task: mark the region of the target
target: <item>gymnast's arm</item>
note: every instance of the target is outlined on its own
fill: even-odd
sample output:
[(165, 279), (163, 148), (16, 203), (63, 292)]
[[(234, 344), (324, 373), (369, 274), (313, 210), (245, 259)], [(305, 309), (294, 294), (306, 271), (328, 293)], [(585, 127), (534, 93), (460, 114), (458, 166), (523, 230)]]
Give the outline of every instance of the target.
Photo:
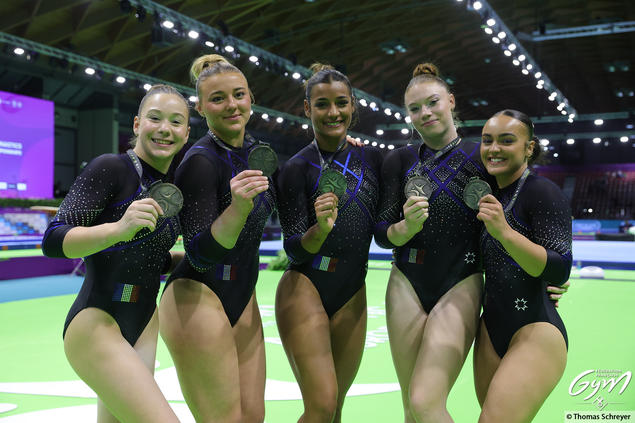
[(337, 217), (338, 211), (337, 207), (338, 203), (338, 198), (334, 193), (330, 192), (320, 195), (315, 201), (314, 206), (316, 217), (316, 223), (307, 230), (302, 237), (301, 242), (303, 248), (310, 253), (314, 254), (318, 252), (333, 228)]
[(536, 241), (546, 249), (547, 259), (545, 267), (539, 277), (550, 284), (564, 287), (566, 292), (572, 264), (572, 239), (571, 210), (568, 200), (559, 188), (549, 180), (542, 178), (532, 188), (531, 200), (528, 206), (531, 211), (531, 225)]
[(129, 172), (124, 162), (117, 155), (103, 155), (92, 161), (84, 170), (74, 183), (55, 217), (48, 226), (43, 240), (42, 249), (45, 255), (52, 257), (78, 258), (91, 255), (120, 242), (132, 239), (137, 232), (144, 227), (154, 230), (158, 214), (163, 214), (160, 207), (153, 199), (144, 199), (132, 202), (119, 221), (90, 226), (111, 201), (122, 187), (119, 177)]
[[(539, 190), (534, 188), (528, 190), (519, 197), (519, 201), (527, 205), (535, 238), (538, 243), (533, 242), (521, 234), (511, 228), (505, 219), (502, 206), (494, 196), (490, 194), (481, 199), (477, 218), (485, 223), (486, 228), (491, 235), (500, 242), (508, 253), (524, 271), (534, 277), (538, 277), (552, 284), (562, 285), (567, 281), (571, 266), (571, 236), (570, 211), (563, 194), (557, 188), (541, 183)], [(527, 201), (530, 196), (532, 201)]]
[[(290, 159), (283, 167), (277, 180), (277, 190), (279, 203), (278, 207), (281, 225), (284, 236), (284, 248), (291, 262), (297, 264), (304, 263), (317, 253), (331, 231), (317, 223), (309, 225), (310, 195), (306, 190), (306, 168), (303, 163), (298, 160)], [(334, 208), (335, 217), (337, 213), (336, 205), (337, 198), (332, 194), (325, 197), (331, 201), (324, 201), (322, 206)], [(326, 196), (322, 195), (316, 199), (316, 204), (320, 198)]]
[(241, 172), (229, 181), (232, 199), (230, 205), (221, 212), (219, 201), (219, 190), (224, 181), (220, 180), (219, 169), (213, 165), (208, 158), (201, 154), (195, 154), (190, 157), (177, 169), (175, 181), (183, 193), (184, 203), (180, 216), (184, 239), (184, 245), (188, 256), (196, 268), (203, 269), (221, 261), (234, 247), (250, 212), (253, 208), (253, 198), (268, 188), (268, 180), (258, 171), (249, 170)]
[(377, 244), (383, 248), (394, 248), (405, 244), (422, 229), (424, 223), (428, 216), (428, 205), (427, 198), (415, 196), (408, 198), (402, 206), (401, 202), (403, 197), (401, 183), (402, 175), (401, 148), (390, 152), (383, 161), (381, 175), (381, 188), (378, 218), (374, 233)]
[(232, 198), (230, 205), (226, 208), (214, 222), (211, 227), (211, 234), (222, 246), (228, 249), (233, 249), (240, 234), (254, 205), (253, 199), (261, 193), (267, 190), (269, 186), (269, 182), (268, 178), (262, 175), (262, 171), (258, 170), (244, 170), (230, 180), (230, 186)]

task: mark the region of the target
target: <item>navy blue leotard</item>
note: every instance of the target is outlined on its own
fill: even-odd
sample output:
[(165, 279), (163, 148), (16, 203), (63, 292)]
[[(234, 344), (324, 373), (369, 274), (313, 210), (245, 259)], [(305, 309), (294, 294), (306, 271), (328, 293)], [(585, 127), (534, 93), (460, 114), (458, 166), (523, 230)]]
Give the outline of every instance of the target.
[(284, 236), (284, 247), (290, 260), (289, 269), (297, 271), (307, 276), (316, 287), (328, 316), (332, 317), (363, 286), (367, 269), (368, 253), (376, 218), (376, 206), (379, 189), (379, 176), (382, 159), (381, 152), (375, 148), (347, 146), (336, 154), (320, 151), (325, 160), (332, 160), (329, 168), (344, 174), (347, 182), (347, 190), (338, 201), (338, 215), (333, 229), (329, 234), (317, 254), (311, 254), (301, 246), (301, 239), (308, 229), (316, 223), (314, 203), (319, 195), (318, 186), (320, 175), (320, 159), (314, 144), (310, 144), (286, 162), (281, 171), (278, 183), (280, 220)]
[[(567, 199), (556, 185), (543, 177), (529, 174), (511, 209), (505, 213), (506, 220), (512, 228), (533, 242), (544, 247), (547, 252), (547, 262), (544, 270), (540, 276), (533, 277), (526, 273), (507, 253), (500, 243), (496, 240), (484, 229), (481, 238), (485, 271), (485, 293), (483, 318), (495, 350), (502, 359), (514, 334), (523, 326), (535, 322), (549, 322), (558, 328), (568, 345), (568, 339), (564, 325), (546, 291), (547, 284), (560, 285), (568, 281), (572, 260), (571, 248), (572, 244), (571, 212)], [(518, 181), (494, 193), (504, 208), (509, 204), (519, 183)]]
[[(144, 228), (137, 233), (132, 240), (119, 243), (85, 258), (86, 274), (82, 287), (68, 314), (64, 328), (64, 334), (73, 318), (82, 310), (89, 307), (96, 307), (110, 314), (118, 324), (124, 338), (133, 346), (151, 318), (156, 307), (156, 299), (160, 284), (160, 274), (167, 270), (171, 262), (169, 251), (176, 241), (179, 231), (177, 218), (159, 218), (154, 231)], [(120, 220), (128, 207), (133, 201), (147, 197), (147, 193), (142, 190), (138, 175), (130, 158), (125, 154), (118, 155), (106, 154), (92, 160), (77, 178), (45, 233), (42, 246), (44, 254), (50, 257), (65, 257), (62, 247), (65, 234), (75, 226), (93, 226)], [(167, 177), (141, 160), (143, 184), (147, 187), (160, 180), (165, 182)]]
[[(476, 177), (492, 182), (481, 162), (478, 142), (461, 140), (458, 144), (436, 159), (432, 159), (437, 152), (424, 146), (408, 145), (393, 151), (385, 158), (382, 168), (382, 189), (378, 222), (375, 232), (376, 243), (384, 248), (393, 248), (396, 267), (405, 275), (412, 285), (425, 311), (429, 313), (441, 297), (455, 285), (469, 275), (481, 272), (481, 267), (478, 241), (482, 225), (476, 218), (476, 211), (469, 208), (463, 201), (463, 191), (470, 178)], [(429, 163), (423, 171), (435, 189), (429, 199), (429, 216), (420, 232), (402, 246), (397, 247), (388, 240), (387, 233), (389, 226), (403, 219), (404, 185), (412, 174), (418, 172), (417, 167), (422, 160)]]
[(176, 172), (175, 183), (183, 192), (184, 204), (179, 216), (183, 232), (186, 260), (182, 261), (172, 273), (166, 285), (179, 278), (188, 278), (205, 284), (219, 297), (231, 326), (235, 325), (254, 292), (259, 270), (259, 247), (266, 222), (275, 208), (276, 203), (273, 183), (271, 180), (269, 189), (253, 199), (254, 205), (233, 249), (226, 249), (215, 240), (211, 233), (211, 225), (231, 203), (230, 179), (242, 171), (248, 169), (247, 156), (255, 144), (246, 140), (241, 148), (233, 148), (208, 133), (194, 144), (188, 151)]

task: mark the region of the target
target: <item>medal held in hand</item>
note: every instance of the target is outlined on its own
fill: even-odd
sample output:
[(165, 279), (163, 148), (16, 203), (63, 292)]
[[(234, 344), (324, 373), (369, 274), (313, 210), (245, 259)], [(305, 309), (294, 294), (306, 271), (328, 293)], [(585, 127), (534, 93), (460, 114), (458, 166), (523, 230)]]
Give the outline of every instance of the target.
[(278, 166), (278, 158), (274, 150), (268, 146), (262, 144), (253, 148), (248, 155), (248, 165), (250, 169), (262, 171), (264, 176), (270, 177), (276, 170)]
[(339, 172), (326, 168), (321, 174), (319, 183), (318, 187), (318, 191), (322, 194), (329, 192), (333, 192), (339, 199), (344, 194), (347, 186), (347, 182), (345, 176)]
[(183, 206), (183, 196), (180, 190), (176, 185), (169, 183), (158, 183), (151, 186), (148, 193), (150, 197), (156, 201), (162, 209), (164, 213), (163, 217), (173, 217), (177, 215)]
[(419, 175), (415, 175), (410, 177), (407, 181), (404, 187), (404, 194), (406, 198), (413, 196), (423, 196), (429, 199), (433, 192), (433, 187), (430, 181), (424, 176)]
[(486, 195), (493, 193), (492, 192), (491, 188), (487, 182), (477, 177), (472, 177), (465, 186), (463, 194), (463, 199), (467, 206), (475, 210), (478, 210), (478, 206), (480, 199)]

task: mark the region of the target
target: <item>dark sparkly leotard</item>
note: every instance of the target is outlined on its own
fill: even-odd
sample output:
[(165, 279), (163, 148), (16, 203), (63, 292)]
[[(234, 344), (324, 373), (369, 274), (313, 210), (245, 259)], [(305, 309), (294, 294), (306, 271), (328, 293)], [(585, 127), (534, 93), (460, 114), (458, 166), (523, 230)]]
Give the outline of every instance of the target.
[[(483, 318), (495, 350), (502, 359), (514, 334), (523, 326), (535, 322), (549, 322), (559, 329), (568, 345), (567, 334), (563, 323), (546, 291), (547, 284), (560, 285), (568, 281), (572, 260), (571, 248), (572, 244), (571, 211), (567, 200), (558, 187), (550, 181), (542, 177), (529, 174), (516, 199), (511, 210), (505, 212), (506, 220), (512, 228), (533, 242), (544, 247), (548, 253), (545, 269), (539, 277), (533, 277), (526, 273), (507, 253), (500, 243), (483, 230), (481, 237), (486, 280)], [(518, 179), (517, 181), (495, 193), (504, 208), (509, 204), (519, 183)]]
[(325, 160), (333, 159), (329, 167), (345, 174), (348, 189), (339, 200), (338, 213), (334, 228), (329, 234), (317, 254), (311, 254), (301, 246), (301, 238), (316, 221), (314, 202), (320, 194), (317, 189), (320, 177), (320, 160), (314, 144), (310, 144), (286, 162), (281, 171), (278, 183), (280, 204), (279, 209), (281, 225), (284, 235), (284, 247), (290, 260), (289, 269), (297, 271), (307, 276), (316, 287), (328, 316), (332, 317), (363, 286), (367, 269), (368, 253), (375, 221), (379, 182), (378, 178), (382, 159), (381, 152), (374, 148), (349, 146), (336, 154), (320, 151)]
[(469, 208), (463, 201), (463, 191), (470, 177), (478, 177), (492, 183), (481, 162), (478, 142), (461, 140), (456, 146), (436, 159), (432, 159), (423, 171), (431, 182), (434, 190), (429, 199), (429, 216), (420, 232), (402, 246), (397, 247), (388, 240), (387, 233), (389, 226), (403, 219), (404, 186), (409, 177), (416, 172), (418, 163), (433, 158), (437, 151), (409, 144), (389, 153), (382, 166), (382, 188), (379, 217), (375, 232), (376, 243), (384, 248), (393, 248), (396, 267), (405, 275), (412, 285), (425, 311), (429, 313), (441, 297), (455, 285), (469, 275), (481, 272), (481, 267), (478, 240), (482, 225), (476, 218), (476, 211)]
[(166, 285), (179, 278), (188, 278), (205, 284), (219, 297), (231, 326), (235, 325), (254, 292), (259, 270), (259, 247), (266, 222), (275, 208), (275, 194), (272, 180), (268, 190), (253, 198), (254, 205), (233, 249), (226, 249), (215, 240), (211, 233), (211, 225), (231, 203), (230, 179), (248, 168), (247, 159), (249, 153), (255, 144), (246, 140), (242, 148), (233, 148), (214, 138), (209, 132), (192, 146), (177, 169), (175, 181), (183, 193), (184, 204), (179, 216), (182, 227), (186, 257), (172, 273)]
[[(159, 217), (155, 230), (142, 229), (130, 241), (118, 243), (106, 249), (85, 258), (86, 274), (82, 287), (68, 314), (64, 328), (64, 334), (73, 318), (82, 310), (89, 307), (96, 307), (108, 313), (115, 319), (125, 339), (133, 346), (153, 315), (156, 305), (156, 298), (160, 284), (160, 275), (168, 269), (171, 261), (169, 251), (176, 241), (179, 231), (177, 219)], [(120, 220), (128, 207), (133, 201), (147, 197), (147, 193), (142, 190), (138, 175), (130, 158), (125, 154), (120, 155), (108, 154), (95, 158), (77, 178), (45, 233), (42, 246), (44, 254), (50, 257), (65, 257), (62, 248), (64, 237), (75, 226), (94, 226)], [(148, 187), (157, 180), (165, 180), (165, 176), (141, 160), (143, 184)]]

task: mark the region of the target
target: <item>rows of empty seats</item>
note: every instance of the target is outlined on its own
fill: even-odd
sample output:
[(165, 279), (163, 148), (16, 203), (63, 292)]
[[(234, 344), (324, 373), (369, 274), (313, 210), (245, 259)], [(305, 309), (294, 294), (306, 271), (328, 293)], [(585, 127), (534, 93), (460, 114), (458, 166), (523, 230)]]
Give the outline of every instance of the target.
[(635, 177), (635, 170), (600, 170), (582, 171), (578, 169), (571, 171), (559, 169), (554, 171), (547, 168), (540, 168), (538, 173), (552, 180), (567, 192), (565, 181), (569, 178), (575, 178), (574, 188), (568, 193), (571, 197), (571, 204), (573, 216), (579, 219), (634, 219)]
[(43, 234), (45, 231), (48, 224), (48, 217), (45, 213), (23, 212), (0, 212), (0, 235), (14, 235), (37, 234)]

